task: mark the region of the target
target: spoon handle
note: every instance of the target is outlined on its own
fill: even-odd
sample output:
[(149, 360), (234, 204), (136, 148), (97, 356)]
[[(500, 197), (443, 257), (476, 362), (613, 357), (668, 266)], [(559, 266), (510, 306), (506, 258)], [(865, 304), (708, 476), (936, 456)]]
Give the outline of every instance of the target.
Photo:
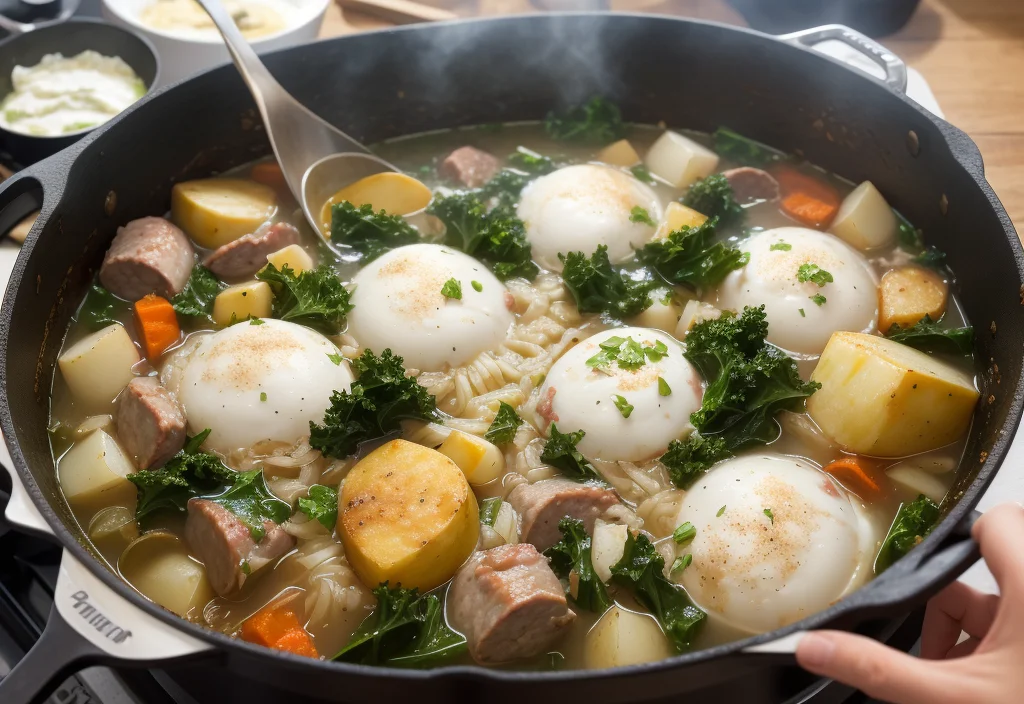
[(219, 0), (198, 0), (223, 37), (233, 61), (254, 98), (276, 156), (290, 189), (297, 200), (301, 202), (301, 186), (303, 174), (310, 165), (327, 155), (346, 152), (371, 153), (366, 147), (325, 121), (294, 99), (275, 79), (245, 39), (232, 18)]

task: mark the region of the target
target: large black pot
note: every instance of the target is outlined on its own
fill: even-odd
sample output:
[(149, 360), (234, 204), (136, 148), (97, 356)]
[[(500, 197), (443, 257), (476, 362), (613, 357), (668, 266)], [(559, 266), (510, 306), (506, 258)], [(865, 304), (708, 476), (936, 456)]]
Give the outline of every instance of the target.
[[(17, 488), (7, 517), (52, 532), (66, 549), (53, 618), (40, 644), (0, 687), (5, 704), (28, 701), (43, 680), (87, 661), (182, 664), (172, 676), (233, 698), (267, 699), (267, 692), (290, 690), (310, 701), (383, 700), (412, 695), (425, 702), (460, 699), (620, 702), (714, 689), (716, 699), (730, 701), (754, 672), (782, 677), (798, 633), (828, 624), (883, 635), (887, 624), (935, 592), (978, 558), (967, 532), (973, 506), (1001, 463), (1021, 416), (1024, 256), (1012, 225), (986, 181), (979, 151), (962, 132), (922, 110), (901, 94), (807, 49), (755, 32), (677, 19), (626, 15), (568, 15), (513, 18), (387, 30), (304, 46), (267, 56), (267, 64), (285, 87), (320, 115), (365, 141), (454, 126), (541, 118), (553, 106), (601, 93), (613, 98), (631, 121), (710, 130), (723, 124), (857, 181), (868, 178), (950, 258), (966, 313), (979, 329), (976, 354), (982, 362), (982, 397), (958, 479), (942, 521), (922, 544), (876, 580), (824, 612), (773, 633), (651, 664), (598, 672), (516, 672), (467, 667), (406, 671), (313, 661), (263, 649), (187, 623), (142, 598), (100, 563), (60, 496), (46, 433), (48, 394), (62, 335), (119, 223), (167, 210), (172, 182), (221, 171), (269, 152), (253, 103), (233, 67), (220, 68), (152, 96), (75, 146), (16, 176), (0, 189), (0, 232), (39, 205), (43, 209), (18, 261), (0, 318), (0, 421), (24, 495)], [(899, 83), (897, 61), (876, 50), (876, 60), (889, 65)]]

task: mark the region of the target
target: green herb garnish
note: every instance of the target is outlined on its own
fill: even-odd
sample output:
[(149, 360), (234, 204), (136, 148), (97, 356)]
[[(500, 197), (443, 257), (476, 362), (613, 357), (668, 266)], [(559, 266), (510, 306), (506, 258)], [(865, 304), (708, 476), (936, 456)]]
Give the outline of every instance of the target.
[(498, 445), (510, 443), (514, 439), (518, 429), (524, 422), (511, 405), (501, 401), (497, 412), (492, 422), (483, 436), (488, 441)]
[(650, 216), (647, 210), (640, 206), (634, 206), (631, 210), (629, 221), (636, 223), (643, 223), (655, 228), (657, 224)]
[(298, 498), (298, 509), (304, 513), (311, 519), (316, 520), (329, 531), (333, 531), (337, 522), (338, 506), (338, 492), (334, 488), (317, 484), (313, 484), (308, 491), (308, 497)]
[(822, 269), (816, 264), (812, 263), (804, 263), (798, 268), (797, 275), (798, 282), (810, 282), (822, 287), (834, 281), (833, 276), (829, 272)]
[(658, 377), (658, 383), (659, 395), (664, 397), (672, 394), (671, 389), (669, 385), (665, 379), (661, 377)]
[(819, 307), (826, 303), (827, 301), (826, 297), (820, 294), (816, 294), (808, 298)]
[(691, 522), (687, 521), (677, 527), (673, 533), (673, 539), (676, 543), (681, 545), (692, 541), (696, 535), (696, 529)]
[(769, 247), (770, 251), (791, 251), (793, 246), (785, 242), (776, 242)]
[(567, 516), (560, 520), (558, 527), (562, 535), (561, 541), (544, 551), (544, 555), (549, 558), (552, 570), (561, 578), (568, 580), (570, 572), (574, 572), (576, 577), (576, 585), (574, 601), (578, 606), (599, 614), (607, 610), (612, 604), (604, 584), (594, 571), (592, 560), (592, 539), (585, 531), (584, 521)]
[(489, 497), (480, 502), (479, 513), (479, 521), (483, 524), (493, 528), (502, 502), (501, 497)]
[(462, 296), (462, 290), (461, 283), (454, 278), (449, 278), (442, 287), (441, 293), (445, 298), (450, 299), (461, 300)]
[(774, 523), (774, 516), (773, 511), (769, 508), (765, 508), (763, 511), (764, 515), (768, 517), (770, 520), (773, 525)]
[(614, 404), (619, 411), (623, 418), (629, 418), (634, 408), (623, 396), (616, 394), (612, 396)]

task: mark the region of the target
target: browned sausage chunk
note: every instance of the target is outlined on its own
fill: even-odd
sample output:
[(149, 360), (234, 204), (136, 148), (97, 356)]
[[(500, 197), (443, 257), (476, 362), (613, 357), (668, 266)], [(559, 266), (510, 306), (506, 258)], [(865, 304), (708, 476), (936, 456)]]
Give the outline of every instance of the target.
[(183, 447), (186, 439), (186, 422), (182, 411), (171, 395), (155, 377), (136, 377), (127, 386), (120, 396), (117, 418), (117, 435), (121, 443), (140, 469), (156, 468), (162, 466)]
[(569, 609), (562, 586), (544, 557), (531, 544), (501, 546), (473, 554), (455, 576), (448, 597), (448, 613), (453, 626), (466, 636), (470, 655), (480, 664), (495, 664), (535, 656), (544, 652), (573, 622), (575, 614)]
[(464, 146), (452, 152), (442, 163), (439, 170), (442, 175), (453, 180), (457, 181), (470, 188), (478, 188), (493, 178), (500, 168), (500, 161), (491, 154), (469, 146)]
[(106, 254), (100, 270), (100, 280), (103, 286), (119, 297), (133, 302), (149, 294), (154, 294), (168, 298), (180, 292), (188, 281), (193, 265), (194, 251), (186, 235), (178, 228), (167, 220), (157, 217), (144, 217), (130, 222), (119, 229)]
[(235, 278), (251, 276), (267, 264), (267, 256), (287, 246), (299, 242), (299, 231), (289, 223), (280, 222), (260, 227), (256, 232), (242, 237), (220, 247), (206, 258), (204, 265), (220, 278)]
[(295, 540), (278, 525), (270, 521), (263, 522), (266, 534), (258, 544), (253, 541), (250, 530), (239, 518), (221, 505), (209, 500), (193, 498), (189, 500), (185, 531), (186, 540), (193, 554), (204, 564), (209, 582), (218, 595), (225, 596), (240, 589), (247, 577), (291, 550)]
[(618, 503), (618, 498), (612, 490), (603, 487), (578, 483), (563, 479), (547, 479), (531, 484), (518, 485), (509, 495), (507, 499), (522, 519), (520, 535), (523, 541), (532, 544), (542, 551), (556, 544), (562, 537), (557, 525), (563, 517), (569, 516), (583, 521), (588, 533), (592, 531), (594, 522), (609, 508)]
[(779, 185), (776, 179), (764, 170), (749, 167), (741, 167), (722, 172), (732, 188), (734, 196), (738, 203), (743, 204), (759, 201), (773, 201), (779, 199)]

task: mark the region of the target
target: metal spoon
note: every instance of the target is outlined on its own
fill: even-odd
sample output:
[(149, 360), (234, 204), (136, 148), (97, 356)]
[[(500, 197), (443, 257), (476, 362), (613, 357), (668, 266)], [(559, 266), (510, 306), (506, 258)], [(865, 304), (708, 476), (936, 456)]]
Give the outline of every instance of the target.
[(245, 39), (219, 0), (198, 0), (221, 34), (236, 66), (254, 98), (264, 123), (269, 140), (290, 190), (301, 206), (308, 222), (316, 232), (326, 239), (320, 220), (320, 212), (327, 199), (342, 188), (366, 176), (399, 169), (375, 155), (364, 145), (320, 118), (290, 95), (273, 77)]

